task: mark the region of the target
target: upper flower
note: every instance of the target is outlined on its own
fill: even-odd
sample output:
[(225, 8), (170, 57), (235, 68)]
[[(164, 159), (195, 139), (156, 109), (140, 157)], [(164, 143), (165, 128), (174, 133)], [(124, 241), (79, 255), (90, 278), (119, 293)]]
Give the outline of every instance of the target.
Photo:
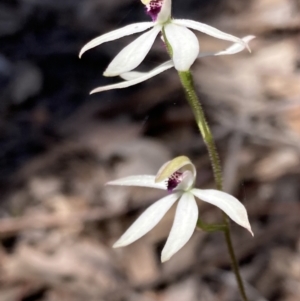
[(148, 13), (152, 18), (153, 22), (144, 22), (132, 24), (97, 37), (86, 44), (81, 50), (79, 56), (80, 57), (88, 50), (97, 46), (103, 43), (118, 39), (122, 37), (150, 29), (120, 51), (118, 55), (112, 61), (104, 72), (104, 76), (116, 76), (121, 75), (134, 69), (142, 62), (152, 46), (158, 34), (163, 32), (172, 49), (172, 62), (175, 68), (179, 71), (185, 71), (189, 70), (191, 66), (199, 55), (199, 43), (197, 38), (193, 32), (187, 28), (202, 32), (214, 37), (236, 43), (242, 46), (242, 51), (245, 47), (249, 48), (247, 44), (247, 40), (239, 38), (221, 31), (206, 24), (190, 20), (176, 19), (171, 19), (171, 0), (142, 0), (146, 7)]
[(210, 189), (203, 190), (194, 188), (196, 173), (195, 167), (189, 159), (184, 156), (180, 156), (166, 163), (161, 167), (156, 176), (147, 175), (131, 176), (106, 183), (109, 185), (138, 186), (156, 188), (166, 190), (171, 193), (153, 204), (139, 217), (112, 247), (120, 247), (128, 245), (140, 238), (156, 226), (173, 204), (179, 199), (176, 211), (174, 222), (170, 233), (162, 252), (161, 258), (162, 262), (169, 260), (173, 255), (185, 245), (192, 235), (196, 227), (198, 216), (198, 209), (195, 197), (219, 207), (223, 211), (235, 222), (245, 228), (253, 235), (245, 207), (234, 197), (224, 192), (216, 190)]
[[(114, 84), (98, 87), (91, 91), (90, 94), (109, 90), (113, 89), (117, 89), (126, 88), (138, 84), (147, 80), (175, 66), (172, 60), (170, 60), (160, 65), (148, 72), (142, 72), (134, 71), (126, 72), (120, 75), (125, 81)], [(239, 43), (235, 43), (231, 45), (231, 46), (224, 50), (215, 52), (199, 53), (198, 58), (210, 56), (232, 55), (244, 50), (245, 46), (244, 46)], [(241, 39), (247, 43), (251, 41), (255, 36), (247, 36)]]

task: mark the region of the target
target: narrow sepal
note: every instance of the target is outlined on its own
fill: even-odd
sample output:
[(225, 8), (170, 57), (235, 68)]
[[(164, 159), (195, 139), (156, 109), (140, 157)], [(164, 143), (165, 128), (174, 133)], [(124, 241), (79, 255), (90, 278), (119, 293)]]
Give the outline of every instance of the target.
[(167, 190), (167, 188), (166, 183), (162, 182), (158, 183), (155, 183), (155, 176), (149, 175), (138, 175), (134, 176), (130, 176), (115, 180), (107, 182), (106, 185), (128, 186), (132, 186), (145, 187)]
[(121, 74), (132, 70), (138, 67), (148, 53), (161, 29), (161, 25), (157, 25), (149, 31), (143, 34), (127, 46), (121, 50), (117, 56), (113, 60), (109, 65), (104, 73), (104, 76), (117, 76)]
[(132, 243), (140, 238), (155, 227), (180, 196), (182, 194), (178, 192), (167, 196), (159, 200), (146, 209), (121, 237), (113, 246), (114, 248), (126, 246)]
[[(241, 43), (234, 43), (224, 50), (216, 52), (200, 53), (197, 58), (201, 58), (209, 56), (217, 56), (228, 55), (232, 55), (240, 52), (244, 50), (245, 48), (245, 46), (240, 44)], [(249, 42), (255, 38), (255, 36), (247, 36), (241, 39), (248, 44)]]
[(204, 33), (219, 39), (226, 40), (234, 42), (239, 43), (245, 47), (250, 51), (250, 49), (246, 42), (239, 38), (229, 34), (221, 31), (213, 27), (203, 23), (197, 22), (192, 20), (180, 19), (174, 19), (173, 23), (178, 25), (185, 26), (191, 29), (197, 30)]
[(153, 22), (143, 22), (141, 23), (137, 23), (128, 25), (119, 29), (109, 32), (98, 37), (92, 40), (85, 45), (83, 47), (80, 51), (79, 56), (80, 57), (87, 51), (106, 42), (112, 41), (132, 34), (141, 32), (146, 30), (152, 27), (153, 26)]
[(178, 203), (176, 211), (175, 217), (172, 228), (166, 243), (162, 251), (161, 259), (162, 263), (168, 260), (186, 244), (191, 237), (196, 227), (198, 216), (198, 208), (194, 197), (190, 192), (185, 192)]
[(222, 191), (210, 189), (204, 190), (194, 188), (191, 191), (196, 197), (205, 202), (215, 205), (228, 215), (232, 220), (241, 226), (245, 228), (253, 235), (250, 224), (248, 219), (248, 215), (246, 209), (242, 203), (237, 199), (231, 195)]
[(153, 69), (150, 71), (146, 72), (132, 71), (121, 74), (120, 77), (128, 81), (135, 80), (135, 79), (147, 77), (147, 79), (148, 79), (150, 75), (152, 77), (160, 73), (173, 67), (174, 67), (173, 61), (169, 60)]
[(118, 89), (125, 88), (138, 84), (147, 80), (171, 68), (174, 66), (172, 61), (168, 61), (163, 64), (148, 72), (141, 72), (133, 71), (122, 74), (119, 76), (121, 77), (126, 80), (126, 81), (114, 84), (96, 88), (89, 93), (91, 94), (95, 94), (93, 93), (101, 92), (113, 89)]

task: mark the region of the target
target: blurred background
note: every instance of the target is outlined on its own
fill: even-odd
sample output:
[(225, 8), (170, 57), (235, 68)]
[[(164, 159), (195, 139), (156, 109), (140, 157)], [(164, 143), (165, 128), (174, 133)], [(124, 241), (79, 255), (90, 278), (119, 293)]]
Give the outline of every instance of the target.
[[(85, 43), (98, 35), (131, 23), (149, 20), (139, 0), (0, 0), (0, 242), (0, 301), (95, 301), (218, 301), (240, 300), (222, 234), (196, 231), (186, 246), (164, 265), (160, 263), (160, 253), (170, 229), (174, 214), (174, 207), (156, 228), (137, 242), (125, 248), (114, 250), (110, 247), (146, 207), (162, 196), (162, 192), (151, 189), (103, 187), (108, 180), (135, 174), (155, 174), (162, 164), (175, 156), (185, 154), (193, 160), (198, 169), (197, 187), (214, 188), (211, 169), (205, 147), (196, 127), (191, 110), (187, 105), (175, 70), (170, 70), (144, 83), (127, 89), (110, 91), (88, 96), (89, 91), (95, 87), (120, 81), (102, 76), (103, 71), (115, 55), (135, 37), (130, 36), (101, 46), (88, 52), (79, 61), (78, 52)], [(255, 238), (237, 225), (232, 225), (234, 244), (250, 300), (261, 301), (269, 300), (296, 301), (300, 298), (300, 33), (300, 0), (173, 0), (173, 16), (204, 22), (240, 37), (252, 34), (258, 37), (251, 42), (252, 53), (243, 52), (234, 56), (200, 59), (193, 66), (196, 87), (210, 123), (221, 155), (226, 190), (239, 198), (247, 207)], [(149, 70), (167, 59), (163, 43), (158, 39), (140, 69)], [(202, 51), (220, 50), (229, 45), (219, 40), (197, 33)], [(201, 218), (208, 222), (220, 222), (221, 212), (212, 206), (199, 202)]]

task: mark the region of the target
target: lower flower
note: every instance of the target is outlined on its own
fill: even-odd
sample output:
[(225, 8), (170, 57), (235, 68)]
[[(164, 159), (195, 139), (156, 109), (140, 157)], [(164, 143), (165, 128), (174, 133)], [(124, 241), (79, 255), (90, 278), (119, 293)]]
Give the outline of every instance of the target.
[(210, 203), (218, 207), (230, 217), (235, 222), (246, 229), (253, 235), (245, 207), (233, 196), (221, 191), (210, 189), (203, 190), (194, 188), (196, 173), (195, 167), (189, 159), (184, 156), (180, 156), (164, 164), (158, 172), (156, 176), (148, 175), (131, 176), (116, 180), (107, 183), (107, 185), (134, 186), (148, 187), (166, 190), (171, 193), (150, 206), (130, 227), (113, 246), (114, 248), (126, 246), (132, 243), (140, 238), (156, 226), (173, 204), (178, 200), (174, 221), (166, 243), (162, 251), (161, 257), (161, 261), (164, 262), (168, 260), (186, 244), (193, 234), (197, 224), (198, 216), (198, 208), (195, 197), (205, 202)]

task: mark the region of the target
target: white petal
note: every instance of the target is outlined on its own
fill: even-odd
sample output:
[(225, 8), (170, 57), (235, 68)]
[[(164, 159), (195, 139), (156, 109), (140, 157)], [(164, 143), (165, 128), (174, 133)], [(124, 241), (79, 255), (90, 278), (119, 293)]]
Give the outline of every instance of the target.
[(103, 43), (118, 39), (132, 34), (141, 32), (146, 30), (153, 26), (153, 22), (144, 22), (140, 23), (137, 23), (125, 26), (125, 27), (118, 29), (102, 35), (92, 40), (85, 45), (81, 50), (79, 54), (79, 58), (80, 57), (84, 54), (83, 53), (90, 49), (95, 47)]
[(171, 44), (173, 52), (173, 60), (175, 67), (178, 71), (185, 71), (189, 70), (192, 64), (193, 64), (199, 53), (199, 43), (197, 38), (194, 33), (185, 27), (176, 25), (171, 23), (165, 26), (165, 31), (168, 42)]
[(155, 183), (155, 176), (149, 175), (139, 175), (135, 176), (130, 176), (115, 180), (106, 183), (106, 185), (110, 185), (129, 186), (134, 186), (147, 187), (160, 189), (167, 190), (167, 186), (166, 183), (162, 182), (158, 183)]
[(157, 18), (157, 22), (161, 23), (165, 23), (170, 17), (171, 19), (171, 11), (172, 1), (170, 0), (163, 0), (163, 4)]
[(148, 74), (149, 72), (132, 71), (128, 72), (126, 72), (122, 74), (119, 75), (121, 78), (127, 81), (129, 81), (137, 79), (144, 76)]
[(247, 212), (243, 204), (231, 195), (221, 191), (209, 189), (209, 190), (192, 189), (191, 191), (195, 196), (203, 201), (210, 203), (218, 207), (223, 211), (234, 221), (241, 226), (245, 228), (253, 235), (250, 224), (248, 218)]
[(116, 76), (134, 69), (142, 62), (152, 46), (157, 36), (161, 29), (161, 25), (156, 25), (153, 29), (143, 34), (123, 49), (119, 53), (113, 60), (109, 65), (104, 73), (105, 76)]
[[(197, 58), (201, 58), (211, 56), (231, 55), (238, 53), (244, 50), (245, 48), (245, 46), (240, 44), (241, 43), (235, 43), (233, 44), (224, 50), (223, 51), (204, 53), (200, 53)], [(247, 36), (241, 39), (247, 43), (251, 41), (251, 40), (255, 38), (255, 36)]]
[(182, 195), (182, 196), (177, 206), (174, 222), (169, 236), (163, 250), (162, 249), (161, 261), (164, 262), (168, 260), (179, 250), (184, 246), (191, 237), (196, 227), (198, 216), (198, 208), (194, 197), (191, 193), (187, 192)]
[(172, 61), (169, 61), (165, 63), (148, 72), (142, 73), (144, 72), (135, 72), (135, 71), (122, 74), (120, 76), (127, 80), (127, 81), (122, 82), (115, 84), (99, 87), (91, 91), (90, 94), (109, 90), (113, 89), (117, 89), (129, 87), (138, 84), (151, 78), (174, 66)]
[(153, 76), (158, 74), (164, 71), (173, 67), (174, 67), (172, 60), (170, 60), (160, 65), (152, 70), (148, 72), (143, 72), (133, 71), (124, 73), (119, 76), (122, 78), (128, 81), (137, 79), (143, 77), (147, 76), (148, 77), (151, 73), (151, 75), (154, 74)]
[(192, 29), (197, 30), (204, 33), (219, 39), (226, 40), (239, 43), (250, 50), (246, 42), (239, 38), (221, 31), (213, 27), (203, 23), (198, 22), (191, 20), (184, 20), (177, 19), (173, 20), (173, 23), (178, 25), (185, 26)]
[[(225, 51), (220, 51), (215, 53), (214, 56), (226, 55), (230, 55), (238, 53), (244, 50), (245, 49), (245, 45), (241, 45), (240, 43), (234, 43), (229, 47), (224, 50)], [(256, 37), (254, 36), (250, 35), (252, 36), (247, 36), (241, 39), (243, 41), (247, 44)], [(200, 55), (199, 58), (201, 55), (200, 53)]]
[(139, 217), (129, 228), (113, 246), (114, 248), (121, 247), (128, 245), (137, 240), (155, 227), (166, 213), (179, 197), (180, 197), (181, 193), (174, 193), (163, 198), (159, 200), (153, 204), (140, 215)]

